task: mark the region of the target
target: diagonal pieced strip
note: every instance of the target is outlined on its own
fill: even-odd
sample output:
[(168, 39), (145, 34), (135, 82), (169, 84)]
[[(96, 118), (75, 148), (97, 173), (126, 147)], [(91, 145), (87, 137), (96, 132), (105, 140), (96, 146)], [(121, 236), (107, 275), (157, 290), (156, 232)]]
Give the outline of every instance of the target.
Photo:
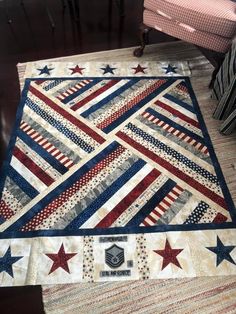
[(139, 159), (132, 164), (129, 169), (120, 176), (116, 181), (111, 184), (108, 189), (99, 195), (97, 199), (93, 202), (79, 215), (66, 227), (66, 230), (74, 230), (78, 229), (83, 226), (84, 223), (104, 204), (111, 198), (114, 193), (115, 193), (127, 182), (141, 169), (146, 165), (145, 161)]
[[(71, 160), (66, 156), (43, 136), (43, 135), (40, 134), (25, 122), (22, 120), (20, 127), (20, 128), (24, 133), (21, 133), (22, 134), (21, 138), (24, 137), (24, 141), (26, 142), (30, 142), (29, 138), (27, 141), (27, 136), (29, 137), (36, 143), (34, 149), (39, 150), (38, 148), (42, 147), (43, 151), (41, 155), (45, 157), (47, 161), (48, 159), (50, 163), (50, 164), (60, 171), (62, 173), (66, 172), (64, 171), (66, 170), (61, 167), (57, 167), (58, 162), (67, 168), (69, 168), (74, 165), (72, 160)], [(52, 161), (50, 162), (50, 158), (47, 158), (47, 156), (46, 152), (49, 153), (52, 158)], [(25, 132), (26, 136), (22, 135), (24, 134)], [(19, 137), (20, 135), (19, 133), (21, 132), (18, 132)], [(32, 145), (32, 140), (31, 143)]]
[(183, 191), (183, 189), (176, 184), (173, 188), (163, 199), (151, 212), (143, 221), (140, 225), (141, 226), (152, 226), (156, 224), (157, 222), (162, 216), (170, 207), (176, 200)]
[(124, 213), (129, 207), (145, 190), (149, 188), (149, 187), (160, 174), (160, 173), (157, 169), (153, 169), (147, 176), (134, 187), (130, 193), (120, 200), (120, 202), (102, 219), (96, 226), (96, 228), (105, 228), (109, 227), (118, 219), (120, 215)]
[(197, 181), (187, 174), (181, 171), (176, 167), (166, 160), (161, 157), (140, 144), (121, 131), (120, 130), (117, 134), (118, 138), (119, 137), (135, 149), (136, 149), (149, 158), (158, 164), (159, 164), (171, 173), (171, 174), (176, 176), (201, 193), (212, 200), (215, 204), (216, 203), (227, 210), (227, 207), (225, 201), (223, 197), (210, 190), (204, 185), (201, 183)]
[(100, 95), (104, 93), (110, 89), (112, 87), (116, 85), (116, 84), (120, 82), (120, 80), (119, 79), (115, 79), (108, 81), (108, 82), (96, 90), (94, 91), (86, 97), (77, 102), (70, 108), (75, 111), (92, 101), (92, 100), (96, 98)]
[[(102, 205), (81, 227), (82, 228), (95, 228), (99, 221), (106, 217), (120, 201), (120, 200), (125, 199), (128, 194), (134, 189), (137, 184), (138, 186), (140, 182), (142, 182), (145, 177), (149, 175), (150, 172), (152, 172), (153, 168), (151, 165), (147, 164), (143, 167), (138, 171), (125, 183), (118, 189), (114, 189), (114, 192), (108, 200), (104, 203)], [(107, 191), (109, 191), (109, 187), (108, 186)], [(135, 198), (132, 200), (135, 201)]]
[(147, 97), (155, 91), (163, 84), (167, 81), (163, 80), (157, 80), (159, 81), (155, 82), (149, 86), (143, 91), (139, 93), (133, 98), (129, 101), (127, 102), (120, 108), (116, 111), (113, 111), (110, 116), (106, 117), (103, 121), (96, 124), (96, 128), (97, 127), (103, 130), (105, 129), (112, 123), (134, 107), (138, 105), (143, 99), (147, 100)]
[[(60, 94), (55, 97), (57, 98), (63, 102), (65, 104), (72, 100), (73, 99), (77, 96), (79, 90), (81, 93), (81, 89), (85, 88), (84, 87), (88, 88), (91, 87), (92, 80), (83, 80), (78, 82), (72, 86), (71, 86), (64, 91), (59, 93)], [(89, 83), (89, 87), (88, 85)]]
[(40, 201), (40, 207), (38, 203), (37, 203), (28, 210), (28, 211), (12, 224), (10, 225), (9, 230), (15, 230), (15, 228), (27, 230), (32, 230), (67, 200), (80, 188), (83, 188), (87, 181), (91, 180), (96, 173), (101, 171), (106, 164), (111, 162), (116, 156), (122, 153), (125, 149), (117, 143), (113, 142), (105, 148), (92, 158), (80, 168), (75, 171), (70, 177), (70, 180), (64, 180), (57, 188), (53, 190), (43, 198)]
[(150, 213), (156, 208), (157, 204), (161, 202), (165, 197), (173, 188), (176, 184), (173, 180), (169, 179), (161, 186), (161, 187), (152, 197), (139, 211), (126, 225), (128, 227), (135, 226), (139, 226)]
[(67, 111), (61, 107), (60, 107), (44, 94), (42, 92), (31, 85), (30, 84), (29, 90), (31, 93), (38, 97), (47, 104), (50, 108), (54, 110), (58, 113), (65, 119), (69, 121), (81, 130), (88, 134), (95, 140), (100, 144), (104, 143), (105, 139), (101, 137), (101, 136), (88, 126), (83, 123), (76, 117), (72, 115)]
[(175, 109), (174, 108), (159, 100), (155, 102), (156, 105), (164, 109), (172, 114), (177, 117), (186, 122), (199, 129), (200, 129), (200, 126), (198, 121), (190, 117), (179, 110)]
[(184, 142), (185, 146), (187, 143), (189, 147), (193, 147), (197, 150), (206, 155), (209, 156), (208, 148), (198, 140), (187, 134), (186, 131), (189, 132), (185, 129), (180, 127), (181, 131), (175, 127), (175, 124), (171, 123), (171, 121), (168, 123), (159, 118), (157, 118), (157, 113), (150, 108), (147, 108), (142, 114), (143, 118), (147, 121), (150, 122), (155, 125), (162, 129), (165, 134), (171, 133), (169, 134), (171, 134), (181, 142)]

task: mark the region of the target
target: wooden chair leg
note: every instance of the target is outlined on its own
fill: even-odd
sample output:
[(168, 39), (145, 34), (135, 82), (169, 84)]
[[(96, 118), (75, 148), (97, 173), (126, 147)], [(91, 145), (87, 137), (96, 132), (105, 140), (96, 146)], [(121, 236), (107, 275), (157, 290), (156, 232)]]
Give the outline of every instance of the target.
[(216, 52), (202, 47), (197, 46), (198, 48), (202, 53), (209, 61), (214, 67), (214, 69), (212, 75), (211, 80), (209, 84), (209, 88), (212, 89), (213, 87), (216, 76), (223, 62), (225, 55), (225, 53)]
[(140, 30), (140, 37), (141, 45), (140, 47), (135, 49), (133, 53), (133, 55), (137, 57), (141, 57), (143, 54), (144, 49), (146, 45), (148, 42), (148, 37), (150, 30), (152, 30), (153, 29), (149, 27), (144, 24), (141, 24), (139, 28)]

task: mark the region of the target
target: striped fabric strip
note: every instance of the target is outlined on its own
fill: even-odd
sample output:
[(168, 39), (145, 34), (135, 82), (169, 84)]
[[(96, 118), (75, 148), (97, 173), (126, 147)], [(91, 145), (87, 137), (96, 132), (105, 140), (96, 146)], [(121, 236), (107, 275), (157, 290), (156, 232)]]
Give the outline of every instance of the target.
[(119, 112), (118, 116), (114, 115), (112, 121), (108, 121), (111, 122), (104, 128), (102, 128), (102, 131), (108, 134), (108, 133), (112, 131), (139, 109), (156, 97), (156, 96), (168, 87), (171, 86), (172, 82), (171, 81), (167, 82), (157, 82), (156, 87), (153, 91), (152, 88), (148, 93), (145, 98), (141, 99), (135, 105), (128, 109), (127, 110), (125, 105), (124, 112)]
[(179, 196), (183, 191), (183, 189), (179, 186), (176, 184), (173, 188), (163, 199), (151, 212), (143, 221), (140, 225), (141, 226), (151, 226), (156, 224), (156, 223), (162, 216), (178, 198)]
[(119, 216), (137, 199), (154, 181), (160, 174), (160, 173), (157, 169), (153, 169), (141, 182), (139, 182), (133, 190), (114, 207), (111, 212), (104, 217), (96, 226), (96, 228), (106, 228), (112, 225)]
[(157, 139), (150, 135), (145, 132), (135, 125), (131, 123), (130, 123), (125, 127), (130, 130), (136, 135), (143, 139), (142, 140), (154, 145), (160, 149), (162, 151), (169, 155), (180, 163), (185, 165), (189, 168), (193, 169), (196, 173), (200, 174), (203, 178), (207, 179), (211, 182), (217, 185), (219, 184), (217, 177), (191, 160), (183, 155), (177, 151), (171, 148)]
[(95, 91), (90, 94), (86, 97), (82, 99), (72, 106), (71, 109), (75, 111), (86, 104), (90, 101), (94, 99), (98, 96), (110, 89), (112, 87), (120, 81), (121, 80), (113, 80), (109, 81), (104, 85)]
[(39, 155), (43, 156), (48, 163), (61, 173), (63, 174), (68, 170), (65, 168), (68, 168), (72, 167), (74, 163), (58, 149), (46, 139), (32, 128), (26, 123), (23, 120), (22, 123), (20, 127), (21, 130), (18, 131), (18, 135), (23, 141), (27, 143), (32, 147), (34, 147), (34, 149)]
[(89, 89), (98, 82), (96, 81), (98, 80), (84, 80), (77, 83), (73, 86), (64, 91), (58, 95), (57, 94), (57, 98), (63, 103), (66, 104), (74, 99), (80, 94)]
[(82, 117), (87, 118), (92, 114), (101, 108), (106, 104), (112, 99), (116, 97), (116, 96), (120, 96), (123, 92), (130, 88), (140, 80), (136, 78), (135, 80), (131, 80), (126, 83), (125, 84), (114, 91), (106, 97), (101, 100), (88, 108), (88, 109), (81, 114)]
[[(35, 88), (31, 85), (29, 89), (30, 92), (41, 100), (43, 101), (56, 112), (60, 114), (63, 118), (82, 130), (84, 132), (88, 134), (95, 140), (101, 144), (105, 142), (104, 138), (103, 138), (87, 125), (85, 124), (77, 118), (72, 115), (67, 111), (61, 107), (59, 106), (53, 101), (45, 95), (40, 91)], [(55, 124), (58, 124), (58, 120), (57, 123)], [(87, 146), (89, 145), (88, 143)]]
[(147, 108), (146, 111), (148, 113), (152, 115), (157, 119), (163, 122), (163, 124), (165, 123), (172, 126), (173, 127), (180, 133), (184, 133), (198, 142), (204, 145), (205, 144), (205, 140), (194, 132), (184, 124), (180, 123), (180, 121), (176, 122), (172, 119), (169, 116), (169, 118), (159, 112), (156, 111), (151, 108)]
[(96, 175), (96, 173), (101, 171), (101, 169), (115, 157), (117, 153), (120, 154), (125, 149), (116, 142), (113, 142), (107, 147), (88, 162), (72, 175), (69, 180), (63, 182), (58, 188), (56, 194), (54, 190), (54, 192), (41, 200), (40, 206), (36, 205), (29, 211), (19, 219), (15, 223), (10, 226), (9, 230), (16, 228), (22, 228), (23, 231), (28, 230), (33, 230), (42, 220), (50, 215), (50, 213), (54, 211), (66, 201), (73, 195), (75, 194), (77, 190), (85, 185), (87, 181), (92, 179), (92, 175)]
[(124, 133), (120, 131), (117, 134), (120, 138), (126, 142), (146, 156), (158, 164), (163, 165), (161, 166), (167, 169), (167, 170), (189, 184), (192, 188), (196, 188), (197, 190), (205, 195), (214, 202), (215, 202), (221, 206), (221, 207), (226, 208), (226, 204), (224, 199), (223, 198), (207, 188), (205, 185), (197, 181), (187, 174), (181, 171), (170, 163), (159, 156), (138, 143)]
[(163, 200), (167, 193), (171, 191), (176, 184), (173, 180), (169, 179), (153, 196), (140, 210), (128, 223), (126, 226), (138, 226), (143, 222), (144, 218), (148, 216), (156, 207), (159, 202)]
[(165, 123), (165, 122), (157, 118), (153, 115), (148, 112), (148, 108), (146, 112), (145, 110), (142, 114), (143, 117), (150, 122), (155, 125), (161, 128), (167, 132), (178, 138), (179, 140), (184, 142), (190, 144), (191, 147), (194, 147), (201, 152), (207, 155), (209, 155), (209, 153), (207, 147), (201, 143), (202, 142), (197, 141), (190, 136), (189, 136), (184, 132), (179, 131), (179, 130), (172, 126), (172, 124)]

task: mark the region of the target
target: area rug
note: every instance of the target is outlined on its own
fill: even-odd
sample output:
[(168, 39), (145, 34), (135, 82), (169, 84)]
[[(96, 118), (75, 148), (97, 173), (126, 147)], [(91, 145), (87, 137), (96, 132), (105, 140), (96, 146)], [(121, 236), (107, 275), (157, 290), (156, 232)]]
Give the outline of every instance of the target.
[(1, 177), (0, 230), (0, 279), (2, 285), (48, 284), (94, 281), (103, 281), (229, 275), (236, 273), (235, 209), (217, 160), (188, 77), (190, 73), (187, 62), (168, 64), (151, 62), (139, 63), (91, 63), (76, 64), (69, 62), (38, 63), (29, 64), (26, 73), (27, 77), (15, 126)]

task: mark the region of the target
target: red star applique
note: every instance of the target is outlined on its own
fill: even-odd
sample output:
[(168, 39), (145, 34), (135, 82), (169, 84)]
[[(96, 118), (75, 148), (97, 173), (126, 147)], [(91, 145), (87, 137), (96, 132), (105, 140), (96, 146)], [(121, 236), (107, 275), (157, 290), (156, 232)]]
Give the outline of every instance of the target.
[(67, 261), (71, 259), (74, 256), (78, 254), (76, 253), (65, 253), (64, 246), (63, 244), (62, 244), (57, 254), (46, 254), (53, 262), (53, 264), (50, 270), (49, 274), (50, 274), (56, 270), (56, 269), (60, 267), (64, 269), (66, 272), (70, 273)]
[(72, 71), (71, 75), (75, 73), (78, 73), (82, 75), (83, 74), (82, 71), (86, 68), (82, 68), (77, 65), (73, 68), (68, 68)]
[(165, 247), (163, 250), (155, 250), (153, 251), (163, 257), (162, 270), (167, 266), (168, 266), (168, 264), (172, 263), (180, 268), (182, 268), (178, 261), (177, 256), (179, 254), (184, 250), (182, 249), (172, 249), (168, 241), (169, 240), (166, 240)]
[(145, 71), (144, 70), (148, 68), (144, 67), (142, 67), (139, 63), (137, 67), (134, 67), (131, 69), (135, 70), (134, 74), (140, 73), (144, 73), (145, 75)]

